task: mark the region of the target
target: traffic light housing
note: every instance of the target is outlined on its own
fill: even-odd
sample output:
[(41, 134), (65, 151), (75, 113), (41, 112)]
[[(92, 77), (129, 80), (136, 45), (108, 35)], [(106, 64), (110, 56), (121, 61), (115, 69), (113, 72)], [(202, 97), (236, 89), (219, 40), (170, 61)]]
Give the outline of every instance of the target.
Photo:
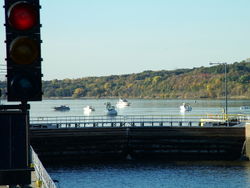
[(40, 19), (40, 7), (39, 0), (5, 0), (5, 6), (4, 4), (5, 12), (6, 42), (7, 80), (7, 97), (8, 101), (20, 101), (24, 102), (31, 101), (42, 101), (42, 86), (41, 82), (42, 77), (41, 70), (41, 49), (40, 26), (41, 28)]

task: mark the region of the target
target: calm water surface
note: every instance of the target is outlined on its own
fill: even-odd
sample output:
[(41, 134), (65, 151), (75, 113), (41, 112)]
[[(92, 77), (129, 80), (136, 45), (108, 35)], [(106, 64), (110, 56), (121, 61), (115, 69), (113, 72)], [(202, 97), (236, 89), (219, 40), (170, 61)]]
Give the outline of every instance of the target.
[[(193, 110), (190, 112), (186, 113), (186, 115), (201, 115), (210, 114), (221, 114), (224, 106), (225, 106), (225, 100), (146, 100), (130, 99), (129, 102), (131, 102), (131, 106), (123, 108), (117, 108), (118, 115), (169, 115), (174, 114), (185, 115), (179, 112), (179, 107), (183, 102), (187, 102), (192, 106)], [(106, 115), (105, 104), (107, 102), (111, 102), (112, 105), (115, 105), (118, 99), (90, 99), (72, 100), (45, 100), (41, 102), (31, 102), (31, 116), (80, 116), (87, 115), (83, 113), (83, 108), (88, 105), (92, 105), (96, 110), (96, 111), (90, 114), (91, 116), (102, 115)], [(249, 113), (250, 111), (244, 111), (240, 110), (240, 106), (250, 106), (250, 100), (229, 100), (228, 103), (228, 113), (234, 114), (245, 113)], [(58, 112), (53, 110), (53, 106), (59, 106), (62, 105), (67, 105), (72, 109), (68, 112)]]
[[(250, 163), (241, 161), (199, 162), (153, 162), (123, 161), (125, 162), (81, 164), (68, 166), (63, 165), (59, 167), (48, 166), (47, 169), (53, 179), (59, 180), (61, 188), (81, 188), (85, 187), (90, 188), (108, 188), (112, 187), (133, 188), (175, 187), (196, 188), (250, 188)], [(221, 114), (225, 102), (221, 100), (146, 100), (130, 99), (131, 106), (117, 110), (119, 115), (183, 115), (192, 115)], [(49, 116), (83, 116), (83, 107), (90, 105), (94, 106), (96, 110), (91, 116), (100, 115), (106, 115), (104, 102), (111, 102), (114, 106), (118, 99), (92, 99), (90, 100), (84, 99), (82, 100), (45, 100), (41, 102), (32, 102), (30, 114), (34, 117)], [(228, 111), (232, 114), (240, 114), (244, 113), (249, 114), (249, 111), (240, 111), (240, 106), (250, 106), (250, 100), (230, 100), (228, 103)], [(184, 102), (189, 102), (194, 109), (186, 114), (179, 113), (179, 107)], [(72, 109), (68, 112), (57, 112), (53, 110), (53, 106), (67, 105)]]
[(126, 162), (119, 164), (89, 164), (67, 167), (61, 167), (47, 168), (52, 178), (59, 180), (59, 184), (61, 188), (73, 187), (78, 188), (86, 187), (91, 188), (108, 188), (112, 187), (133, 188), (158, 188), (162, 187), (173, 188), (225, 188), (250, 188), (250, 162), (213, 162), (178, 162), (166, 163), (160, 162), (150, 163)]

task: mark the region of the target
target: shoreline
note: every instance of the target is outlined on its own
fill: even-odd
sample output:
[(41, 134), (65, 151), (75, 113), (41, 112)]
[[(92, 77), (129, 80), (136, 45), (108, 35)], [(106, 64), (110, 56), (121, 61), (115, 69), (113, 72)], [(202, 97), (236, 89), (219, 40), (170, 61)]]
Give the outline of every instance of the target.
[[(40, 101), (45, 100), (78, 100), (83, 99), (81, 100), (102, 99), (117, 99), (122, 98), (131, 99), (135, 99), (140, 100), (138, 99), (145, 100), (225, 100), (225, 98), (224, 97), (220, 98), (160, 98), (140, 97), (142, 98), (138, 97), (80, 97), (76, 98), (72, 97), (45, 97)], [(250, 100), (250, 98), (244, 97), (230, 97), (232, 98), (228, 98), (228, 100)], [(1, 101), (3, 100), (7, 100), (7, 98), (2, 98)], [(32, 102), (31, 100), (30, 102)]]
[[(70, 97), (45, 97), (47, 98), (43, 98), (43, 100), (62, 100), (66, 99), (77, 100), (81, 99), (85, 100), (94, 99), (117, 99), (122, 98), (131, 99), (135, 99), (152, 100), (225, 100), (225, 98), (224, 97), (220, 98), (157, 98), (141, 97), (143, 98), (137, 97), (80, 97), (76, 98)], [(228, 98), (228, 100), (250, 100), (250, 98), (244, 97), (230, 97), (232, 98)]]

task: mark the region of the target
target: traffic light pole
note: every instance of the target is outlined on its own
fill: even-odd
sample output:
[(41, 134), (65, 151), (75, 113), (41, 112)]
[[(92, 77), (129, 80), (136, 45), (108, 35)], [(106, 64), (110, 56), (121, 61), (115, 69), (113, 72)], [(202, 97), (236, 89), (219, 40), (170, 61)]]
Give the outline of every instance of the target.
[(41, 59), (40, 14), (40, 8), (41, 8), (39, 0), (4, 0), (5, 18), (6, 42), (7, 86), (7, 101), (12, 102), (21, 102), (21, 104), (15, 105), (0, 105), (0, 120), (1, 124), (0, 129), (0, 146), (1, 150), (0, 161), (0, 185), (6, 185), (29, 184), (31, 180), (29, 164), (29, 134), (29, 112), (30, 106), (27, 101), (42, 101), (42, 86)]
[(29, 167), (31, 162), (29, 151), (30, 153), (29, 129), (29, 113), (30, 105), (26, 102), (22, 102), (22, 104), (16, 105), (0, 105), (0, 120), (1, 124), (0, 129), (0, 146), (1, 150), (0, 161), (0, 185), (29, 185), (31, 182), (31, 173), (34, 169)]

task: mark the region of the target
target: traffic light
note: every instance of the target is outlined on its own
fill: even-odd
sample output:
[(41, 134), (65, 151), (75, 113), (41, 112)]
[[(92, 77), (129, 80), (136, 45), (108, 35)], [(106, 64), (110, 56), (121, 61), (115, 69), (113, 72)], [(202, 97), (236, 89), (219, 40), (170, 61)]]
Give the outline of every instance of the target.
[(40, 20), (40, 7), (39, 0), (5, 0), (5, 6), (4, 4), (5, 12), (6, 42), (7, 80), (7, 97), (8, 101), (20, 101), (24, 102), (31, 101), (41, 101), (42, 97), (42, 88), (41, 80), (42, 76), (41, 71), (41, 50), (40, 27), (41, 27)]

